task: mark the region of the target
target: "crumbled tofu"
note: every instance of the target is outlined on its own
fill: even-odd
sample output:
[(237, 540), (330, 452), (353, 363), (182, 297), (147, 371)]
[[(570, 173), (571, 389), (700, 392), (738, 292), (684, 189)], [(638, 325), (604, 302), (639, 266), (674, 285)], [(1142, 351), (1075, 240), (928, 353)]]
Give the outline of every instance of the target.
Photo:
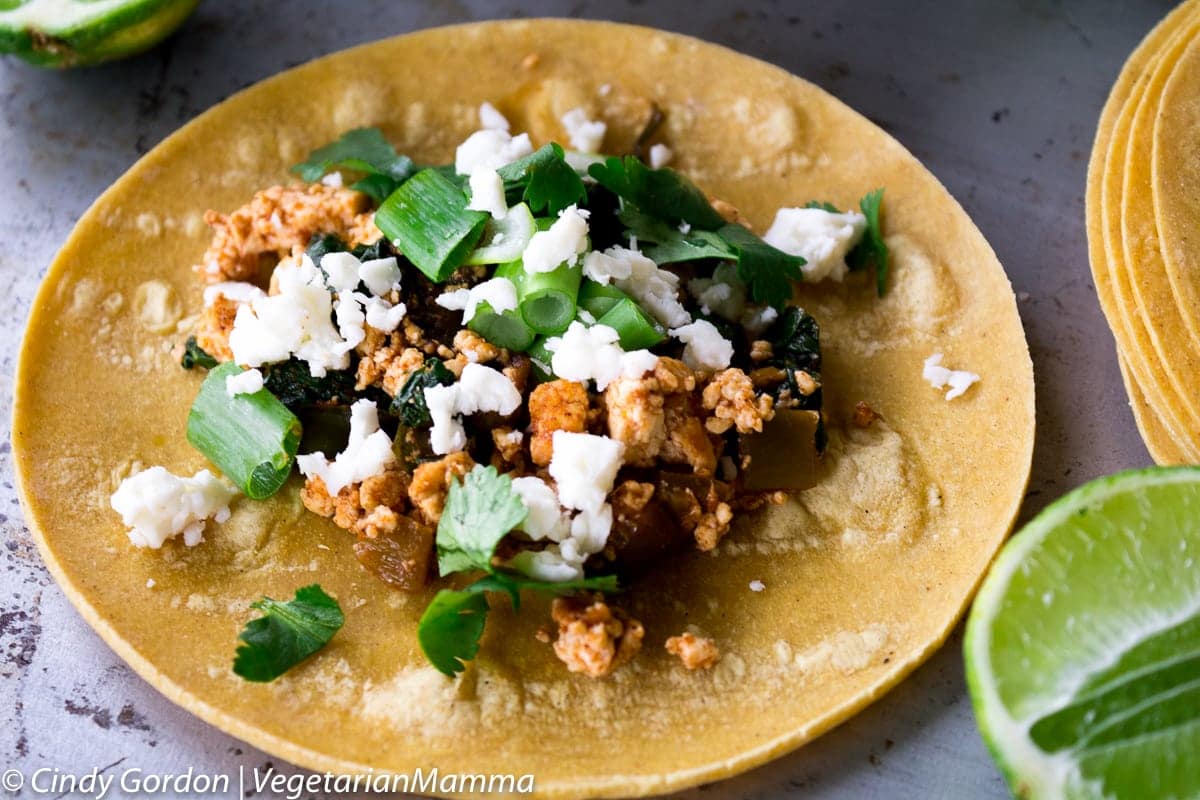
[(567, 133), (571, 148), (582, 153), (593, 154), (600, 152), (606, 131), (606, 124), (601, 121), (590, 120), (583, 108), (575, 108), (565, 113), (560, 120)]
[(503, 180), (495, 169), (480, 169), (470, 175), (469, 184), (471, 198), (467, 209), (489, 212), (494, 219), (503, 219), (507, 214), (508, 209)]
[(548, 469), (550, 476), (556, 481), (560, 503), (565, 507), (599, 513), (605, 504), (605, 498), (612, 488), (617, 472), (622, 464), (623, 448), (621, 443), (607, 437), (583, 433), (574, 433), (560, 430), (553, 434), (553, 453)]
[(530, 454), (535, 465), (545, 466), (550, 463), (552, 456), (552, 443), (555, 432), (561, 430), (576, 433), (586, 432), (589, 407), (588, 393), (584, 383), (560, 379), (539, 384), (531, 393), (528, 402), (530, 421)]
[(320, 451), (298, 456), (296, 460), (301, 473), (307, 477), (318, 476), (322, 479), (330, 495), (335, 497), (345, 486), (363, 481), (382, 472), (395, 461), (391, 438), (379, 428), (378, 410), (373, 400), (363, 399), (355, 402), (350, 409), (350, 430), (346, 448), (331, 461)]
[(331, 320), (333, 313), (333, 298), (325, 285), (321, 273), (305, 254), (297, 264), (280, 264), (274, 272), (278, 293), (258, 298), (238, 308), (233, 329), (229, 336), (229, 345), (235, 360), (244, 366), (258, 367), (266, 363), (284, 361), (293, 356), (307, 362), (313, 377), (323, 377), (328, 369), (345, 369), (349, 366), (348, 347)]
[(666, 640), (665, 647), (668, 652), (678, 657), (687, 670), (708, 669), (715, 665), (720, 658), (720, 653), (714, 641), (708, 638), (697, 636), (688, 631), (680, 635), (671, 637)]
[(466, 434), (459, 417), (482, 412), (495, 412), (505, 415), (513, 414), (521, 404), (521, 396), (510, 378), (499, 371), (477, 363), (467, 363), (463, 369), (459, 381), (448, 386), (437, 386), (424, 389), (425, 400), (433, 423), (430, 432), (430, 445), (435, 454), (442, 455), (462, 450), (466, 445)]
[(634, 249), (612, 247), (605, 251), (606, 255), (627, 261), (629, 266), (629, 277), (613, 277), (616, 286), (630, 295), (652, 316), (667, 327), (679, 327), (690, 322), (692, 318), (679, 300), (679, 276), (668, 270), (660, 269), (655, 262)]
[(614, 380), (622, 375), (638, 376), (653, 368), (658, 358), (648, 350), (624, 352), (618, 345), (619, 336), (616, 330), (606, 325), (599, 324), (589, 327), (575, 320), (561, 337), (551, 337), (546, 343), (546, 349), (552, 352), (551, 370), (557, 377), (582, 383), (593, 380), (601, 392)]
[(969, 387), (980, 380), (980, 376), (971, 372), (949, 369), (940, 365), (944, 354), (936, 352), (924, 361), (923, 372), (923, 378), (935, 388), (939, 389), (950, 386), (944, 398), (948, 401), (954, 399), (964, 394)]
[(468, 453), (456, 452), (436, 461), (425, 462), (417, 466), (413, 472), (408, 491), (409, 500), (430, 525), (437, 525), (440, 519), (451, 482), (464, 476), (477, 465)]
[(506, 117), (490, 102), (485, 101), (481, 105), (478, 112), (481, 128), (508, 131), (510, 128), (510, 124)]
[(676, 395), (685, 396), (695, 389), (695, 379), (690, 369), (680, 362), (666, 357), (656, 360), (651, 375), (623, 376), (608, 385), (604, 392), (604, 407), (606, 411), (606, 423), (609, 436), (625, 446), (625, 463), (635, 466), (653, 466), (668, 441), (665, 406), (668, 397)]
[(777, 213), (774, 222), (763, 237), (764, 241), (789, 254), (803, 257), (806, 262), (801, 268), (805, 281), (818, 281), (825, 278), (842, 281), (848, 271), (845, 257), (861, 239), (867, 227), (866, 216), (855, 212), (835, 213), (816, 208), (780, 208)]
[(478, 131), (472, 134), (456, 149), (455, 166), (456, 172), (461, 175), (471, 175), (480, 170), (495, 170), (532, 153), (533, 148), (528, 134), (523, 133), (513, 137), (506, 130), (490, 128)]
[(715, 326), (707, 320), (697, 320), (689, 324), (671, 330), (669, 334), (685, 344), (683, 359), (686, 364), (693, 369), (711, 372), (727, 368), (733, 356), (733, 344), (723, 337)]
[(249, 369), (226, 378), (226, 392), (231, 397), (241, 394), (253, 394), (263, 389), (264, 383), (264, 377), (258, 369)]
[(705, 409), (712, 412), (712, 416), (706, 421), (705, 426), (711, 433), (721, 435), (734, 426), (739, 434), (761, 433), (764, 422), (774, 418), (773, 398), (767, 394), (756, 395), (754, 384), (742, 369), (730, 368), (715, 374), (702, 393), (702, 404)]
[(381, 472), (356, 483), (349, 484), (331, 496), (322, 478), (318, 475), (309, 476), (301, 493), (301, 501), (307, 509), (323, 517), (332, 517), (335, 524), (360, 536), (374, 538), (396, 532), (401, 527), (401, 514), (405, 509), (408, 486), (408, 475), (396, 464), (390, 464)]
[(190, 547), (201, 543), (206, 521), (211, 518), (219, 524), (230, 517), (229, 503), (237, 493), (234, 488), (207, 470), (201, 470), (190, 478), (174, 475), (163, 467), (155, 466), (126, 477), (110, 498), (110, 504), (128, 528), (129, 539), (136, 547), (158, 549), (169, 539), (182, 534), (185, 544)]
[(666, 166), (673, 159), (673, 153), (667, 145), (658, 143), (651, 146), (648, 154), (650, 167), (654, 169), (660, 169)]
[(604, 677), (633, 658), (640, 649), (645, 634), (642, 624), (619, 609), (609, 607), (602, 599), (591, 601), (568, 598), (556, 598), (552, 605), (552, 618), (558, 626), (558, 634), (553, 646), (556, 656), (566, 664), (569, 671), (583, 673), (592, 677)]
[(578, 257), (587, 250), (588, 222), (589, 212), (573, 204), (562, 210), (555, 221), (548, 230), (535, 232), (522, 255), (523, 267), (528, 274), (553, 271), (563, 264), (572, 265), (578, 261)]
[(473, 319), (480, 304), (486, 302), (491, 308), (493, 312), (498, 314), (517, 308), (517, 291), (512, 281), (506, 278), (497, 277), (473, 286), (469, 290), (465, 288), (443, 293), (434, 299), (436, 304), (449, 310), (460, 310), (464, 312), (462, 321), (464, 325)]

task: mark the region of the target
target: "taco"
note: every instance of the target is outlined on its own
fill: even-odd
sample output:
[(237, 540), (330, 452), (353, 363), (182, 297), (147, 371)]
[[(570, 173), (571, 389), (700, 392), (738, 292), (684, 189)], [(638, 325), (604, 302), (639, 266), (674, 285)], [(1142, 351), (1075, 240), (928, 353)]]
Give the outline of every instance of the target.
[[(1013, 521), (1029, 475), (1034, 419), (1032, 370), (1010, 285), (989, 246), (947, 191), (894, 140), (818, 88), (763, 63), (685, 37), (606, 23), (536, 21), (471, 25), (416, 33), (323, 58), (255, 86), (203, 115), (149, 153), (86, 213), (50, 270), (32, 313), (19, 367), (14, 439), (23, 500), (46, 562), (83, 615), (131, 665), (169, 697), (214, 724), (285, 759), (334, 773), (528, 773), (547, 797), (654, 794), (736, 773), (804, 743), (869, 703), (923, 661), (947, 636)], [(435, 795), (471, 790), (453, 784), (418, 787)]]

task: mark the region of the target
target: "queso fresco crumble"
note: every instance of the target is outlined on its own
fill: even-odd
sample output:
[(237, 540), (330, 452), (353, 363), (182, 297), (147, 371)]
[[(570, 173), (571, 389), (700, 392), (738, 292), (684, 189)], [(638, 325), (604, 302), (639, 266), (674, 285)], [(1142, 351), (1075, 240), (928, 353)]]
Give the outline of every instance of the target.
[[(136, 547), (159, 548), (181, 533), (186, 547), (200, 544), (207, 520), (223, 522), (236, 495), (264, 501), (298, 469), (305, 508), (347, 530), (363, 568), (398, 591), (419, 592), (438, 577), (467, 572), (479, 578), (461, 590), (438, 590), (420, 623), (419, 642), (433, 666), (452, 676), (476, 655), (491, 596), (533, 591), (554, 595), (551, 629), (541, 635), (570, 670), (600, 678), (634, 657), (650, 635), (691, 670), (711, 667), (720, 657), (717, 643), (691, 632), (648, 631), (621, 607), (619, 591), (637, 590), (637, 577), (690, 548), (713, 550), (737, 517), (814, 484), (813, 470), (755, 470), (756, 441), (818, 458), (824, 446), (819, 323), (791, 301), (793, 281), (843, 280), (851, 271), (872, 269), (882, 294), (889, 265), (879, 223), (882, 189), (866, 195), (859, 210), (843, 212), (823, 202), (781, 209), (764, 236), (754, 234), (729, 204), (709, 198), (670, 164), (673, 150), (647, 129), (644, 153), (602, 156), (606, 125), (576, 108), (562, 117), (567, 147), (512, 133), (502, 112), (487, 102), (479, 110), (480, 128), (458, 146), (452, 165), (417, 166), (371, 128), (353, 129), (294, 168), (302, 183), (264, 188), (233, 212), (205, 214), (214, 236), (195, 271), (203, 285), (204, 311), (182, 354), (183, 367), (207, 372), (188, 420), (188, 440), (222, 472), (179, 477), (158, 466), (129, 477), (111, 498)], [(269, 669), (250, 663), (265, 649), (284, 647), (246, 629), (234, 671), (252, 680), (269, 680), (322, 646), (342, 622), (337, 602), (313, 585), (285, 604), (265, 598), (254, 606), (278, 619), (304, 617), (325, 632)]]

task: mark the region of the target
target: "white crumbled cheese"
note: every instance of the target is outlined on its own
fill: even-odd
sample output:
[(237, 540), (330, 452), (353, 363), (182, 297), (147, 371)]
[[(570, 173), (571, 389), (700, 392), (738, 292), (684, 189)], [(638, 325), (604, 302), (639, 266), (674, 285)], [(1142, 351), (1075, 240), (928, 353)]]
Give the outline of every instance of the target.
[(554, 432), (552, 439), (552, 456), (548, 471), (556, 483), (560, 503), (565, 507), (600, 514), (622, 462), (624, 447), (622, 443), (607, 437), (559, 430)]
[(357, 292), (344, 292), (338, 294), (334, 301), (334, 314), (338, 328), (338, 332), (343, 341), (336, 347), (342, 352), (348, 352), (365, 340), (366, 335), (365, 326), (366, 320), (364, 307), (367, 297)]
[(752, 336), (758, 336), (764, 332), (777, 320), (779, 315), (777, 310), (769, 305), (760, 307), (747, 307), (740, 321), (744, 329)]
[(507, 444), (516, 445), (520, 445), (524, 440), (524, 433), (519, 430), (513, 430), (499, 436), (500, 440)]
[(330, 496), (335, 497), (345, 487), (382, 473), (386, 467), (395, 461), (391, 438), (379, 428), (377, 407), (372, 400), (364, 399), (356, 401), (351, 407), (349, 436), (346, 448), (331, 461), (320, 452), (297, 456), (296, 460), (301, 473), (307, 477), (320, 476)]
[(689, 234), (692, 228), (691, 224), (685, 221), (681, 221), (677, 227), (680, 233), (685, 235)]
[(328, 369), (345, 370), (349, 365), (348, 349), (332, 322), (333, 300), (320, 273), (306, 254), (298, 264), (283, 264), (276, 268), (274, 275), (278, 289), (278, 294), (255, 298), (251, 303), (239, 307), (229, 339), (229, 344), (236, 362), (250, 368), (286, 360), (293, 355), (306, 362), (313, 377), (323, 377)]
[(639, 305), (662, 324), (668, 327), (679, 327), (691, 322), (691, 317), (679, 299), (679, 277), (672, 271), (660, 269), (655, 262), (636, 250), (613, 246), (604, 252), (608, 255), (628, 261), (630, 272), (627, 278), (614, 278), (615, 285), (633, 297)]
[(547, 483), (540, 478), (531, 476), (512, 479), (512, 488), (528, 509), (528, 514), (520, 529), (535, 541), (546, 540), (561, 542), (570, 535), (571, 524), (569, 516), (564, 512), (554, 491)]
[(575, 108), (565, 113), (560, 120), (567, 133), (572, 149), (584, 153), (590, 154), (599, 153), (601, 148), (606, 131), (606, 124), (601, 121), (590, 120), (583, 108)]
[(265, 292), (253, 283), (228, 281), (209, 285), (203, 290), (203, 303), (205, 307), (211, 306), (219, 295), (238, 303), (248, 303), (260, 297), (266, 296)]
[(484, 101), (480, 106), (478, 113), (481, 128), (508, 131), (510, 127), (509, 120), (490, 102)]
[(582, 307), (577, 307), (576, 314), (577, 319), (587, 325), (594, 325), (597, 321), (594, 315)]
[(241, 394), (253, 394), (263, 389), (264, 383), (264, 377), (258, 369), (249, 369), (226, 378), (226, 392), (231, 397)]
[(517, 295), (516, 288), (512, 281), (506, 278), (493, 278), (468, 289), (460, 289), (443, 293), (434, 299), (436, 304), (449, 310), (460, 310), (464, 312), (462, 323), (467, 324), (473, 319), (480, 303), (487, 302), (493, 311), (498, 314), (517, 308)]
[(923, 372), (923, 378), (935, 388), (939, 389), (950, 386), (945, 396), (946, 401), (954, 399), (964, 394), (971, 385), (980, 380), (980, 376), (967, 371), (952, 370), (940, 365), (944, 354), (936, 352), (924, 361)]
[(652, 169), (659, 169), (664, 167), (673, 159), (673, 153), (669, 147), (660, 143), (653, 144), (649, 151), (649, 164)]
[(323, 176), (320, 182), (324, 185), (333, 188), (342, 188), (344, 184), (343, 174), (339, 171), (333, 171)]
[(495, 412), (505, 415), (511, 414), (521, 405), (521, 397), (512, 381), (500, 371), (475, 363), (467, 363), (458, 382), (447, 386), (437, 386), (424, 389), (424, 395), (431, 418), (430, 443), (435, 454), (442, 455), (462, 450), (466, 444), (465, 430), (459, 417), (482, 412)]
[(595, 251), (588, 252), (584, 259), (582, 268), (584, 276), (603, 285), (607, 285), (613, 280), (621, 280), (629, 278), (632, 273), (632, 265), (629, 258), (625, 254), (634, 252), (618, 247), (610, 247), (605, 252)]
[(507, 214), (508, 209), (503, 181), (496, 169), (480, 169), (470, 174), (469, 183), (471, 199), (467, 209), (489, 212), (494, 219), (503, 219)]
[(588, 222), (589, 212), (572, 204), (560, 212), (558, 217), (548, 230), (536, 232), (530, 240), (522, 256), (525, 271), (530, 274), (552, 271), (562, 264), (573, 265), (587, 248)]
[(609, 326), (600, 324), (589, 327), (578, 321), (573, 321), (561, 337), (552, 337), (546, 341), (546, 348), (553, 353), (550, 368), (556, 377), (583, 383), (594, 379), (598, 390), (603, 391), (608, 384), (622, 375), (639, 376), (657, 363), (657, 356), (647, 350), (625, 352), (618, 346), (619, 336), (616, 330)]
[(749, 584), (750, 590), (754, 592), (761, 592), (765, 590), (765, 584), (760, 580), (752, 580)]
[(781, 208), (763, 238), (767, 243), (789, 254), (803, 257), (807, 263), (801, 267), (805, 280), (818, 281), (827, 277), (841, 282), (849, 270), (844, 259), (848, 253), (861, 239), (867, 227), (866, 216), (855, 212), (835, 213), (816, 208)]
[(683, 359), (687, 365), (694, 369), (714, 372), (728, 367), (733, 355), (733, 345), (723, 337), (715, 326), (707, 320), (698, 320), (688, 325), (670, 330), (671, 335), (685, 344)]
[(689, 292), (701, 306), (702, 312), (706, 314), (714, 313), (729, 321), (739, 321), (744, 313), (746, 301), (746, 288), (736, 277), (736, 267), (728, 270), (718, 267), (712, 278), (694, 278), (688, 282), (687, 287)]
[(378, 297), (383, 297), (401, 288), (401, 272), (397, 259), (392, 257), (363, 261), (358, 267), (358, 278), (372, 294)]
[(366, 298), (365, 307), (365, 320), (367, 325), (383, 332), (389, 333), (396, 330), (405, 316), (407, 311), (405, 303), (398, 303), (394, 305), (378, 297)]
[[(566, 561), (582, 565), (589, 555), (600, 552), (605, 546), (612, 527), (613, 515), (611, 504), (602, 502), (596, 509), (583, 509), (571, 521), (571, 535), (559, 545), (561, 554)], [(609, 480), (609, 487), (613, 481)]]
[(196, 546), (202, 539), (206, 521), (210, 518), (220, 524), (230, 517), (229, 504), (238, 491), (207, 470), (201, 470), (190, 478), (174, 475), (163, 467), (155, 466), (132, 475), (124, 480), (110, 498), (110, 504), (128, 528), (129, 539), (135, 546), (159, 549), (169, 539), (181, 534), (187, 547)]
[(584, 576), (582, 566), (569, 562), (563, 557), (559, 545), (551, 545), (543, 550), (526, 550), (519, 553), (509, 562), (509, 566), (528, 577), (538, 580), (557, 583), (579, 579)]
[(360, 280), (360, 274), (361, 262), (352, 254), (348, 252), (332, 252), (321, 256), (320, 267), (326, 276), (326, 282), (330, 289), (336, 292), (350, 292), (356, 289)]
[(506, 130), (486, 129), (471, 134), (456, 150), (455, 167), (457, 173), (463, 175), (471, 175), (480, 170), (497, 169), (532, 153), (533, 148), (528, 134), (523, 133), (515, 137), (511, 136)]

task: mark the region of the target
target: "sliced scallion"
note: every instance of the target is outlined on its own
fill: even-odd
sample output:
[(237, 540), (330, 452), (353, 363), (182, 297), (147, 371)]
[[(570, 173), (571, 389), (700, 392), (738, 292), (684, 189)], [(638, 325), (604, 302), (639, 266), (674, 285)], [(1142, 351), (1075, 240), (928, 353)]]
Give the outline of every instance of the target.
[(480, 237), (489, 218), (487, 213), (467, 209), (468, 199), (462, 189), (435, 169), (424, 169), (402, 185), (381, 204), (375, 215), (376, 224), (386, 237), (416, 266), (432, 281), (443, 282), (458, 266), (462, 265)]
[(230, 396), (226, 389), (226, 379), (242, 371), (236, 363), (227, 362), (211, 370), (202, 385), (189, 414), (187, 426), (187, 440), (214, 464), (251, 499), (263, 499), (275, 493), (288, 478), (301, 439), (302, 427), (297, 417), (268, 390)]
[(486, 264), (501, 264), (518, 260), (535, 232), (535, 221), (532, 213), (526, 204), (520, 203), (508, 209), (506, 216), (500, 220), (489, 220), (486, 224), (478, 246), (468, 255), (464, 263), (471, 265)]
[(538, 333), (554, 335), (564, 332), (576, 314), (576, 301), (582, 276), (582, 269), (579, 265), (569, 266), (564, 263), (548, 273), (527, 273), (520, 260), (499, 266), (495, 275), (510, 279), (517, 288), (518, 302), (521, 314), (528, 326)]
[(632, 299), (627, 298), (618, 302), (607, 312), (597, 319), (597, 324), (607, 325), (617, 332), (622, 349), (627, 351), (650, 348), (662, 342), (666, 337), (667, 333), (659, 323), (653, 319)]
[(535, 332), (530, 328), (517, 310), (507, 310), (502, 313), (496, 313), (488, 302), (484, 301), (477, 306), (474, 316), (468, 324), (468, 328), (477, 333), (494, 345), (518, 352), (523, 352), (529, 348), (535, 337)]
[(613, 285), (607, 285), (596, 282), (586, 278), (581, 284), (577, 300), (577, 305), (598, 320), (622, 300), (629, 299), (627, 294)]

